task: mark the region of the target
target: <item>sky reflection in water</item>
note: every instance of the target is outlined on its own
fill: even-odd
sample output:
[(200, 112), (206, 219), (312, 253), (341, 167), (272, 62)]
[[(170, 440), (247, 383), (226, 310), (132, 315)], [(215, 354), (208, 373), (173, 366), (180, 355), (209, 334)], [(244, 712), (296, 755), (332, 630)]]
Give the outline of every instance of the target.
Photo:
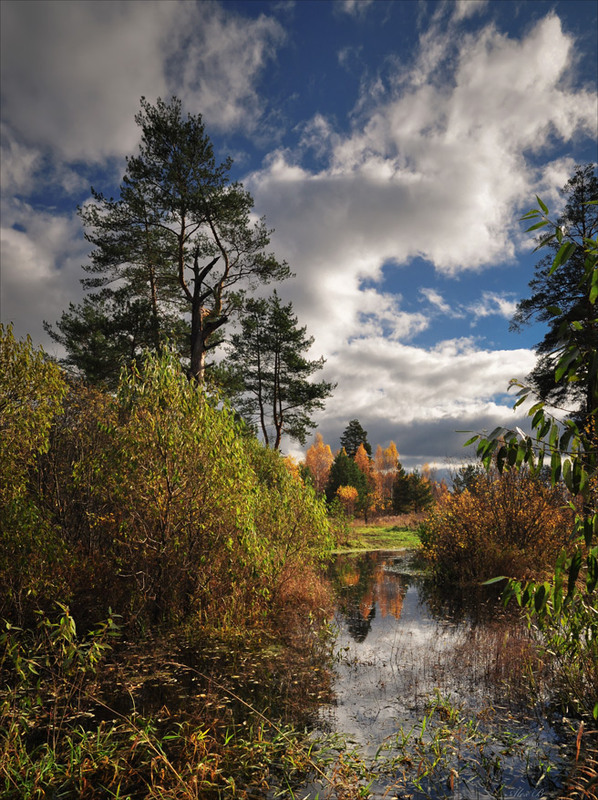
[[(527, 646), (528, 631), (505, 615), (495, 601), (483, 596), (469, 597), (474, 603), (455, 604), (449, 609), (430, 593), (431, 587), (417, 570), (410, 554), (376, 552), (355, 556), (339, 556), (331, 571), (340, 597), (334, 621), (337, 626), (335, 704), (321, 709), (320, 724), (324, 730), (345, 734), (366, 757), (373, 757), (381, 744), (393, 742), (398, 730), (421, 729), (422, 719), (429, 710), (429, 701), (440, 694), (482, 725), (482, 730), (502, 737), (501, 730), (527, 737), (524, 753), (520, 748), (511, 764), (501, 751), (500, 782), (504, 783), (502, 794), (490, 793), (473, 778), (450, 792), (429, 782), (426, 794), (414, 792), (411, 797), (460, 798), (512, 797), (539, 798), (555, 796), (558, 781), (545, 780), (535, 789), (536, 767), (530, 768), (530, 760), (542, 761), (549, 752), (556, 759), (558, 739), (539, 702), (532, 708), (521, 707), (530, 696), (522, 686), (514, 683), (513, 667)], [(372, 796), (396, 796), (383, 794), (390, 783), (387, 778)]]

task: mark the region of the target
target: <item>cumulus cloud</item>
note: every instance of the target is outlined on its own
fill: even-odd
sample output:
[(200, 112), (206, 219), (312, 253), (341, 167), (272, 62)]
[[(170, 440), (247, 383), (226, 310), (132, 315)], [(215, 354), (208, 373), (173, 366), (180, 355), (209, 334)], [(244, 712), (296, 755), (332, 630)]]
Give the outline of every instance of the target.
[[(513, 258), (514, 211), (532, 195), (537, 173), (521, 154), (545, 144), (553, 134), (567, 141), (577, 131), (589, 132), (596, 119), (596, 99), (584, 91), (564, 91), (563, 82), (573, 42), (562, 30), (557, 16), (542, 20), (522, 41), (514, 41), (488, 27), (479, 37), (464, 37), (452, 80), (439, 87), (429, 84), (408, 87), (370, 111), (369, 118), (348, 137), (332, 136), (321, 117), (312, 129), (312, 136), (319, 128), (324, 134), (321, 145), (329, 144), (329, 167), (311, 175), (298, 168), (289, 151), (280, 151), (260, 174), (252, 176), (251, 183), (256, 197), (293, 252), (304, 252), (306, 263), (333, 262), (333, 248), (347, 270), (360, 263), (366, 251), (372, 268), (389, 258), (402, 265), (417, 255), (430, 260), (440, 272), (451, 275)], [(287, 220), (293, 220), (293, 230), (287, 230)]]
[[(299, 276), (291, 295), (301, 316), (328, 357), (327, 376), (339, 384), (323, 418), (324, 430), (342, 432), (349, 407), (351, 417), (389, 428), (449, 419), (457, 428), (464, 418), (494, 422), (511, 410), (491, 398), (505, 391), (511, 376), (523, 377), (533, 368), (534, 356), (530, 351), (479, 351), (473, 343), (444, 343), (439, 349), (425, 350), (404, 344), (407, 338), (380, 336), (392, 313), (408, 335), (417, 329), (418, 321), (406, 317), (399, 304), (390, 307), (375, 286), (385, 265), (408, 271), (415, 256), (429, 260), (440, 273), (450, 276), (510, 261), (521, 238), (517, 212), (540, 184), (554, 194), (570, 164), (558, 159), (539, 172), (523, 153), (546, 146), (554, 135), (565, 142), (578, 133), (587, 135), (595, 126), (596, 100), (590, 93), (570, 88), (566, 82), (574, 44), (554, 14), (543, 19), (520, 40), (513, 40), (490, 25), (475, 35), (455, 36), (456, 21), (467, 13), (459, 6), (442, 31), (439, 21), (421, 37), (421, 54), (411, 74), (397, 69), (395, 81), (381, 98), (378, 82), (368, 101), (361, 100), (352, 133), (342, 136), (321, 114), (305, 129), (304, 142), (328, 152), (328, 165), (316, 172), (301, 166), (300, 153), (281, 149), (248, 181), (259, 206), (276, 229), (275, 245)], [(452, 310), (436, 290), (423, 288), (422, 294), (437, 312), (462, 316), (468, 311), (477, 321), (492, 314), (510, 318), (516, 303), (506, 294), (487, 292), (472, 306)], [(374, 317), (365, 327), (363, 306), (385, 308), (385, 319)]]
[[(108, 3), (34, 0), (2, 2), (1, 46), (3, 115), (24, 146), (49, 152), (69, 162), (99, 162), (131, 153), (139, 138), (133, 116), (142, 95), (153, 101), (157, 96), (180, 95), (190, 110), (202, 112), (207, 123), (215, 128), (253, 130), (264, 110), (254, 84), (285, 38), (281, 24), (263, 15), (252, 21), (225, 12), (218, 4), (177, 1), (147, 3), (140, 0), (113, 0)], [(18, 154), (7, 152), (11, 163)]]
[(459, 303), (455, 305), (449, 304), (437, 290), (429, 287), (422, 287), (419, 291), (423, 301), (427, 301), (435, 312), (454, 318), (461, 319), (467, 316), (473, 317), (471, 325), (475, 325), (478, 320), (491, 316), (499, 316), (508, 320), (512, 319), (517, 307), (517, 302), (512, 293), (484, 291), (479, 299), (469, 304), (465, 305)]
[(50, 150), (69, 161), (98, 161), (114, 155), (124, 155), (132, 150), (137, 141), (137, 132), (131, 110), (138, 106), (139, 97), (144, 94), (154, 97), (166, 91), (161, 53), (170, 30), (175, 4), (152, 4), (152, 14), (147, 13), (147, 4), (142, 2), (74, 3), (63, 0), (31, 0), (24, 2), (2, 2), (2, 113), (25, 143)]
[(478, 319), (494, 315), (498, 315), (510, 320), (514, 316), (517, 306), (517, 301), (505, 294), (484, 291), (480, 300), (472, 304), (467, 307), (468, 312), (472, 314), (474, 318), (474, 324)]
[[(472, 339), (446, 340), (431, 348), (424, 349), (379, 337), (350, 341), (326, 363), (326, 375), (329, 380), (339, 380), (339, 389), (328, 403), (326, 413), (321, 419), (320, 428), (325, 438), (335, 446), (350, 418), (357, 417), (368, 432), (370, 441), (387, 445), (390, 438), (394, 439), (402, 453), (416, 465), (418, 454), (457, 457), (467, 436), (457, 435), (457, 429), (480, 429), (494, 427), (497, 423), (520, 424), (525, 412), (514, 414), (508, 400), (504, 398), (511, 377), (523, 378), (535, 365), (535, 355), (529, 350), (480, 350)], [(419, 435), (423, 425), (429, 431), (442, 430), (450, 436), (424, 443)]]
[[(321, 146), (329, 145), (329, 166), (312, 174), (300, 166), (291, 152), (280, 150), (260, 172), (250, 176), (249, 183), (259, 206), (277, 230), (277, 242), (304, 282), (314, 285), (335, 283), (342, 272), (344, 286), (359, 289), (359, 279), (379, 276), (381, 265), (390, 260), (406, 266), (415, 255), (430, 260), (440, 272), (450, 275), (506, 261), (514, 256), (513, 232), (520, 229), (513, 212), (532, 195), (537, 174), (521, 155), (530, 147), (537, 147), (555, 133), (566, 139), (595, 125), (595, 99), (585, 92), (562, 89), (573, 44), (554, 15), (543, 19), (524, 39), (515, 42), (489, 26), (478, 37), (464, 37), (452, 77), (442, 86), (411, 86), (372, 109), (368, 119), (348, 136), (333, 135), (321, 115), (309, 130), (312, 141), (322, 132)], [(314, 318), (319, 318), (328, 294), (320, 292), (310, 300)]]
[(70, 303), (81, 300), (80, 279), (82, 275), (81, 265), (85, 260), (89, 247), (83, 238), (78, 218), (74, 214), (62, 215), (34, 210), (26, 203), (16, 203), (4, 214), (0, 235), (2, 258), (0, 317), (4, 323), (14, 322), (15, 335), (21, 337), (30, 334), (35, 342), (45, 342), (47, 351), (63, 356), (43, 331), (43, 321), (55, 322)]
[(257, 91), (257, 84), (267, 64), (275, 58), (277, 49), (285, 40), (285, 30), (275, 19), (262, 14), (256, 20), (236, 16), (218, 4), (198, 3), (183, 3), (180, 10), (182, 17), (176, 31), (175, 43), (168, 61), (168, 69), (172, 82), (188, 108), (200, 110), (205, 121), (211, 128), (223, 130), (240, 129), (249, 134), (256, 129), (265, 110), (264, 96)]

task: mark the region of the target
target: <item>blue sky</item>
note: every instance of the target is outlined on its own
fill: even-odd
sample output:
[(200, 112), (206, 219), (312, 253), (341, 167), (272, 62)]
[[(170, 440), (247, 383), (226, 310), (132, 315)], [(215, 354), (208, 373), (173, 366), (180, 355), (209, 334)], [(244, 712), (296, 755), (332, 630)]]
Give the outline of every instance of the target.
[(533, 345), (543, 337), (542, 328), (508, 332), (515, 302), (526, 295), (536, 257), (519, 217), (533, 205), (536, 192), (557, 211), (561, 188), (577, 164), (597, 160), (597, 3), (592, 0), (427, 2), (416, 0), (330, 0), (194, 2), (190, 0), (71, 2), (2, 0), (1, 7), (2, 153), (2, 320), (59, 356), (41, 327), (82, 296), (79, 283), (88, 251), (75, 208), (89, 198), (89, 185), (114, 195), (128, 154), (135, 152), (139, 136), (134, 120), (142, 94), (151, 101), (177, 94), (191, 113), (201, 113), (218, 155), (234, 157), (233, 175), (253, 193), (256, 210), (275, 231), (271, 245), (297, 276), (279, 287), (315, 339), (312, 355), (327, 358), (323, 376), (339, 385), (317, 422), (333, 449), (349, 419), (359, 418), (374, 446), (395, 440), (405, 467), (463, 459), (461, 430), (522, 423), (505, 391), (511, 377), (523, 378), (534, 365)]

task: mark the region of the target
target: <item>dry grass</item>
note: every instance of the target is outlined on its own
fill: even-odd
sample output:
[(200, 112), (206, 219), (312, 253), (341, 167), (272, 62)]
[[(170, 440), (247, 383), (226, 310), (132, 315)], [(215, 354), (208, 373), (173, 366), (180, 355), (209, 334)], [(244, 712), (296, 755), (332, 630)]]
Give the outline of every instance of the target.
[(351, 528), (357, 528), (367, 526), (367, 527), (394, 528), (416, 530), (426, 517), (426, 512), (410, 512), (405, 514), (381, 516), (368, 520), (367, 524), (360, 519), (356, 519), (351, 522)]

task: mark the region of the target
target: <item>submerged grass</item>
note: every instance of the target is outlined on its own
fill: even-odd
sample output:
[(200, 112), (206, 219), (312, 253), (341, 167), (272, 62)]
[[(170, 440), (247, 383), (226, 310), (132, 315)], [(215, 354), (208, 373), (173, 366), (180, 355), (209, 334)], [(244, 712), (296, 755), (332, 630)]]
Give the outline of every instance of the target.
[[(523, 763), (530, 798), (551, 785), (553, 765), (550, 755), (533, 749), (513, 717), (500, 726), (490, 724), (496, 708), (474, 713), (440, 690), (430, 697), (422, 718), (409, 728), (401, 727), (382, 744), (373, 758), (364, 756), (353, 744), (338, 736), (327, 736), (316, 742), (308, 732), (319, 703), (331, 700), (329, 661), (331, 642), (318, 618), (282, 638), (271, 631), (183, 631), (132, 644), (117, 640), (112, 651), (102, 647), (107, 628), (99, 628), (96, 640), (77, 641), (66, 610), (59, 624), (44, 622), (42, 631), (49, 634), (37, 649), (16, 630), (5, 632), (2, 670), (7, 682), (0, 689), (0, 796), (9, 800), (43, 800), (47, 798), (185, 800), (255, 800), (268, 798), (358, 800), (395, 790), (398, 797), (455, 797), (463, 787), (473, 785), (500, 798), (511, 758)], [(596, 755), (592, 733), (579, 729), (565, 796), (581, 800), (596, 798)], [(507, 663), (492, 656), (493, 671), (487, 679), (506, 684), (515, 696), (516, 666), (526, 663), (524, 642), (508, 637), (513, 655)], [(455, 658), (460, 663), (480, 650), (479, 630), (473, 627), (471, 640)], [(530, 669), (539, 680), (541, 672), (535, 664)]]
[(113, 641), (109, 646), (104, 639), (105, 625), (94, 637), (80, 637), (65, 605), (57, 622), (42, 619), (36, 632), (7, 627), (0, 638), (2, 675), (0, 690), (0, 796), (5, 800), (44, 800), (48, 798), (91, 800), (98, 798), (184, 800), (254, 800), (267, 797), (292, 797), (296, 788), (315, 775), (340, 798), (364, 797), (353, 793), (355, 770), (347, 753), (338, 754), (331, 767), (328, 747), (316, 753), (307, 726), (319, 704), (330, 696), (330, 635), (320, 616), (311, 613), (301, 629), (277, 635), (270, 629), (247, 631), (184, 631), (164, 633), (142, 642)]

